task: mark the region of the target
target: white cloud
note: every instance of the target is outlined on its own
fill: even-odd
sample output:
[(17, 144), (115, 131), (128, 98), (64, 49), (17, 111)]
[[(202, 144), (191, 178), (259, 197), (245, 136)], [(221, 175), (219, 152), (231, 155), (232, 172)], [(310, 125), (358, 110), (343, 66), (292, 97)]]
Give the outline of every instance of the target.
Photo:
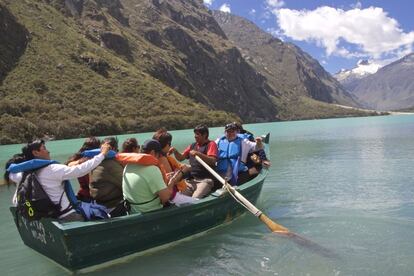
[(285, 5), (284, 1), (282, 0), (267, 0), (265, 1), (267, 6), (267, 7), (273, 10), (273, 9), (277, 9), (280, 8)]
[(204, 4), (207, 6), (211, 6), (214, 1), (215, 0), (203, 0)]
[[(369, 56), (374, 58), (378, 58), (389, 55), (400, 55), (403, 53), (412, 51), (414, 40), (414, 32), (406, 33), (401, 29), (398, 22), (389, 16), (382, 8), (372, 7), (364, 9), (356, 8), (345, 11), (341, 9), (336, 9), (331, 7), (323, 6), (311, 11), (309, 10), (296, 10), (284, 9), (272, 10), (276, 16), (279, 26), (285, 36), (300, 41), (314, 42), (319, 46), (325, 48), (326, 56), (335, 55), (350, 57)], [(345, 43), (350, 43), (346, 46), (345, 47)]]
[(255, 16), (256, 15), (256, 11), (257, 10), (253, 9), (249, 11), (249, 15), (251, 16)]
[(224, 4), (221, 6), (220, 6), (219, 10), (223, 12), (230, 13), (231, 13), (231, 9), (229, 4), (226, 3)]

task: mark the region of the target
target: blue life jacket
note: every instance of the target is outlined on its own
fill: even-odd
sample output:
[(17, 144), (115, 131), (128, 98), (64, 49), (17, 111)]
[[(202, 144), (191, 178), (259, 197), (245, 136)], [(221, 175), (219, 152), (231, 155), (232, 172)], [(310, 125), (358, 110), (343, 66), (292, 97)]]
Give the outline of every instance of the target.
[(217, 169), (219, 173), (226, 173), (229, 166), (231, 166), (232, 172), (232, 177), (231, 182), (237, 182), (237, 173), (248, 170), (246, 166), (241, 160), (242, 150), (242, 143), (243, 139), (241, 135), (237, 135), (236, 139), (230, 141), (225, 137), (220, 138), (218, 145), (218, 158)]
[[(87, 150), (82, 152), (82, 156), (85, 157), (92, 158), (97, 155), (101, 153), (101, 149), (98, 148), (98, 149)], [(115, 158), (116, 154), (118, 153), (113, 150), (110, 150), (106, 156), (105, 159), (111, 159)]]
[(7, 170), (8, 172), (12, 173), (16, 173), (30, 171), (38, 169), (42, 167), (45, 167), (51, 164), (58, 163), (57, 161), (51, 160), (37, 159), (33, 159), (31, 160), (16, 164), (11, 164)]

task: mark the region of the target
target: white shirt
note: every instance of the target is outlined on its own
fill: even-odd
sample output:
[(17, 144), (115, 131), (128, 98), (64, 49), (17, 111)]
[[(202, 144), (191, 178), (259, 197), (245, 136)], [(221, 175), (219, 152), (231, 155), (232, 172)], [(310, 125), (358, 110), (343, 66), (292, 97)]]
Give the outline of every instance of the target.
[[(59, 204), (61, 198), (61, 211), (66, 209), (70, 204), (69, 200), (65, 193), (62, 198), (62, 193), (64, 193), (64, 188), (63, 181), (72, 179), (77, 178), (83, 176), (88, 173), (92, 170), (96, 168), (105, 158), (104, 154), (99, 154), (93, 158), (81, 164), (74, 166), (70, 167), (66, 165), (60, 164), (52, 164), (46, 167), (41, 169), (37, 172), (37, 176), (40, 183), (42, 187), (49, 197), (54, 204)], [(21, 171), (20, 173), (16, 173), (10, 174), (10, 178), (13, 182), (18, 183), (21, 181), (23, 174)], [(60, 218), (67, 216), (71, 213), (75, 212), (75, 210), (71, 210), (70, 212), (63, 214)], [(16, 192), (13, 198), (13, 204), (17, 206)]]

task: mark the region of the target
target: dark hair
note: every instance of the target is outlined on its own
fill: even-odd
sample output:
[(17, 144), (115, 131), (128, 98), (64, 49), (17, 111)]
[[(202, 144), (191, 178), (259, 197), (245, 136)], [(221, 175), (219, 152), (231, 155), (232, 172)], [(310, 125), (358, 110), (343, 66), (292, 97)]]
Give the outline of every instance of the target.
[(129, 153), (134, 152), (135, 147), (136, 148), (139, 149), (140, 147), (136, 138), (129, 138), (125, 140), (122, 145), (122, 152), (125, 153)]
[(160, 144), (158, 140), (152, 139), (148, 140), (146, 140), (142, 146), (142, 152), (148, 154), (153, 150), (157, 153), (161, 153), (162, 149)]
[(32, 152), (34, 150), (39, 151), (41, 147), (41, 146), (45, 144), (44, 140), (40, 139), (37, 139), (33, 141), (26, 144), (22, 149), (22, 153), (26, 161), (34, 159), (35, 157)]
[(238, 122), (234, 122), (232, 123), (236, 126), (236, 130), (240, 133), (244, 133), (246, 132), (243, 128), (242, 124)]
[(79, 160), (82, 156), (82, 152), (88, 150), (96, 149), (100, 147), (100, 140), (96, 137), (93, 136), (91, 137), (86, 138), (83, 144), (77, 153), (76, 153), (67, 160), (66, 164), (67, 164), (73, 161)]
[(80, 148), (78, 152), (82, 152), (86, 150), (88, 150), (95, 149), (100, 147), (100, 142), (99, 138), (93, 136), (91, 137), (86, 138), (81, 148)]
[(27, 161), (26, 160), (23, 155), (24, 154), (14, 154), (12, 158), (7, 161), (5, 167), (4, 180), (8, 187), (10, 184), (9, 174), (10, 174), (7, 170), (10, 166), (12, 164), (16, 164), (21, 163), (25, 161)]
[(168, 145), (171, 145), (172, 139), (172, 135), (170, 133), (166, 132), (162, 133), (161, 133), (153, 138), (156, 140), (158, 140), (161, 146), (161, 148), (163, 148)]
[(161, 134), (166, 133), (169, 131), (164, 127), (162, 127), (158, 129), (154, 134), (152, 138), (153, 139), (154, 139), (158, 140), (158, 138)]
[(109, 146), (110, 144), (112, 150), (117, 151), (118, 151), (118, 142), (117, 138), (113, 137), (107, 137), (103, 139), (102, 144), (105, 143), (109, 143)]
[(209, 130), (207, 126), (205, 125), (197, 125), (194, 129), (194, 133), (198, 133), (202, 135), (206, 135), (207, 138), (209, 135)]

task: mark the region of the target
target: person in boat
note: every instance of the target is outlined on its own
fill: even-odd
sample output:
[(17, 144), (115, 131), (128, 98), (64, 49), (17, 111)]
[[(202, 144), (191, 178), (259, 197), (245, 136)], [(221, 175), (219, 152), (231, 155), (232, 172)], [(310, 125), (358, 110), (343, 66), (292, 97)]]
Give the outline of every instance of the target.
[[(83, 144), (77, 153), (76, 153), (67, 160), (66, 164), (70, 167), (78, 165), (88, 160), (88, 158), (82, 156), (82, 152), (86, 150), (99, 149), (101, 144), (99, 139), (95, 137), (86, 138)], [(78, 180), (80, 187), (77, 193), (76, 197), (80, 200), (86, 202), (91, 202), (92, 200), (89, 189), (90, 176), (89, 173), (85, 175), (78, 178)]]
[(217, 139), (216, 142), (218, 149), (218, 155), (217, 170), (220, 175), (228, 180), (233, 185), (240, 185), (250, 180), (251, 178), (246, 163), (248, 154), (263, 148), (262, 139), (259, 137), (255, 138), (255, 142), (250, 141), (246, 138), (238, 134), (236, 124), (230, 123), (225, 126), (225, 135), (222, 137)]
[[(153, 139), (159, 141), (162, 149), (161, 153), (158, 159), (161, 165), (164, 169), (167, 175), (167, 176), (171, 176), (176, 172), (180, 170), (185, 173), (190, 171), (192, 168), (184, 164), (179, 163), (170, 153), (171, 146), (172, 142), (172, 135), (165, 130), (167, 129), (162, 129), (163, 131), (158, 131), (154, 134)], [(185, 190), (187, 186), (185, 180), (183, 179), (176, 185), (177, 189), (181, 192)]]
[(10, 179), (10, 173), (8, 170), (9, 166), (13, 164), (17, 164), (27, 161), (22, 153), (18, 153), (20, 154), (16, 154), (6, 162), (5, 168), (4, 179), (5, 183), (8, 187), (13, 184), (11, 183), (17, 184), (19, 183), (16, 183)]
[(210, 173), (197, 161), (195, 157), (198, 156), (210, 166), (214, 168), (217, 160), (217, 144), (213, 141), (209, 140), (209, 131), (207, 126), (203, 125), (199, 125), (194, 128), (194, 134), (195, 142), (188, 146), (182, 153), (178, 152), (175, 148), (171, 148), (170, 152), (174, 154), (178, 161), (182, 161), (188, 158), (191, 168), (190, 177), (186, 181), (187, 188), (183, 192), (183, 194), (198, 198), (202, 198), (208, 195), (214, 187), (215, 183)]
[(236, 127), (236, 129), (237, 133), (241, 135), (244, 138), (248, 139), (248, 140), (253, 142), (255, 141), (253, 133), (244, 129), (241, 123), (237, 122), (233, 122), (233, 123)]
[(162, 150), (160, 143), (156, 139), (151, 139), (145, 141), (141, 149), (143, 154), (141, 157), (146, 160), (145, 162), (129, 164), (125, 167), (122, 186), (124, 199), (130, 204), (130, 209), (131, 213), (143, 213), (160, 209), (166, 204), (168, 203), (174, 192), (174, 188), (177, 184), (181, 173), (175, 175), (168, 180), (165, 177), (165, 173), (159, 163), (158, 159), (161, 154)]
[[(114, 158), (108, 158), (103, 161), (93, 170), (91, 174), (91, 178), (89, 186), (91, 197), (99, 204), (103, 205), (108, 208), (110, 212), (117, 206), (121, 203), (123, 199), (122, 188), (122, 182), (123, 166)], [(112, 151), (118, 152), (118, 144), (117, 140), (113, 137), (108, 137), (103, 140), (103, 143), (109, 144)]]
[[(270, 161), (267, 158), (264, 148), (249, 153), (247, 157), (246, 164), (249, 173), (250, 179), (255, 177), (260, 172), (263, 167), (270, 167), (271, 165)], [(248, 139), (248, 140), (253, 142), (255, 141), (253, 133), (250, 132), (244, 129), (241, 123), (237, 122), (233, 122), (236, 126), (236, 131), (240, 137), (244, 139)]]
[(134, 153), (139, 153), (140, 147), (136, 138), (129, 138), (125, 140), (122, 145), (122, 153), (131, 153), (136, 152)]
[[(67, 222), (70, 221), (83, 221), (84, 217), (76, 212), (69, 200), (64, 187), (63, 181), (80, 177), (88, 173), (99, 165), (104, 160), (110, 149), (109, 144), (105, 143), (101, 145), (101, 153), (89, 160), (77, 165), (70, 167), (63, 164), (51, 163), (44, 167), (38, 169), (37, 174), (37, 178), (45, 192), (53, 203), (60, 205), (60, 211), (59, 220)], [(47, 149), (43, 140), (37, 139), (22, 148), (22, 156), (24, 157), (24, 161), (28, 161), (36, 159), (47, 160), (51, 160), (50, 153)], [(16, 183), (22, 182), (23, 172), (9, 174), (9, 179)], [(17, 205), (16, 193), (13, 198), (14, 205)]]

